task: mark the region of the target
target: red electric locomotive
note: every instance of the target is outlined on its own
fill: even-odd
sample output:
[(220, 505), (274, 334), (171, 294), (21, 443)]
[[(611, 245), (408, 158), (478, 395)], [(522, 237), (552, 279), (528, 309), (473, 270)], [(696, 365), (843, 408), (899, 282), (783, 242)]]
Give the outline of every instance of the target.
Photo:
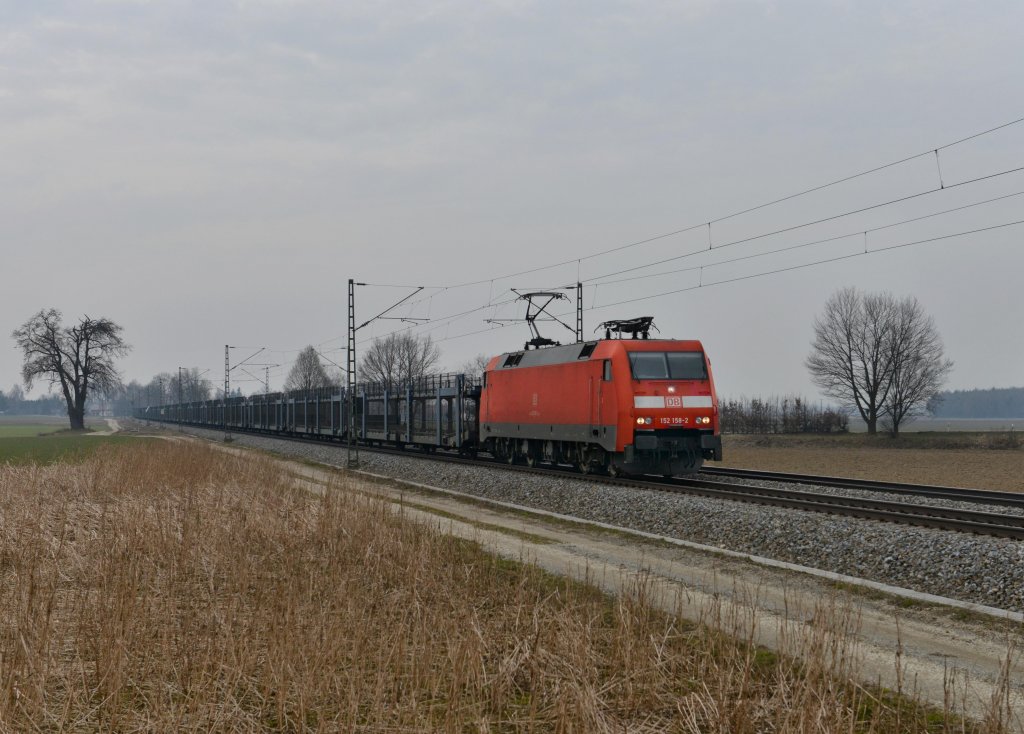
[(614, 474), (656, 474), (666, 476), (695, 473), (706, 459), (721, 460), (722, 453), (716, 393), (708, 359), (699, 340), (609, 339), (509, 353), (493, 358), (486, 368), (480, 400), (479, 436), (482, 447), (508, 462), (575, 464), (582, 472), (605, 471)]

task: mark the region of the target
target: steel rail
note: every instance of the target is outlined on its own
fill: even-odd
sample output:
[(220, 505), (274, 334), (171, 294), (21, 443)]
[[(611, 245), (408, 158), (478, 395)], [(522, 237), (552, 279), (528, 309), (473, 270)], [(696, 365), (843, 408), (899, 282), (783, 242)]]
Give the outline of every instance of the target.
[(946, 499), (974, 503), (1024, 508), (1024, 492), (1020, 493), (895, 482), (877, 481), (873, 480), (744, 469), (710, 467), (704, 466), (700, 473), (713, 477), (728, 477), (742, 479), (751, 479), (852, 489)]
[[(475, 466), (488, 466), (526, 473), (551, 476), (555, 475), (606, 484), (680, 494), (693, 495), (842, 516), (1019, 540), (1024, 540), (1024, 516), (1010, 515), (842, 496), (805, 491), (780, 489), (688, 478), (661, 480), (611, 476), (598, 474), (584, 474), (564, 466), (529, 466), (522, 464), (512, 464), (492, 458), (468, 458), (443, 451), (435, 452), (399, 449), (361, 444), (361, 451)], [(287, 436), (265, 431), (233, 428), (233, 432), (284, 440), (329, 446), (339, 444), (330, 437)], [(203, 425), (185, 424), (205, 430), (216, 430)]]

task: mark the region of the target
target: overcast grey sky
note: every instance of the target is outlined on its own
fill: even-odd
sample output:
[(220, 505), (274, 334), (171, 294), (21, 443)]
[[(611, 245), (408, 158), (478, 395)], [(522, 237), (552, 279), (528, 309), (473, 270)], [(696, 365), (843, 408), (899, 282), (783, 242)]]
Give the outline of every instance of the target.
[[(278, 388), (294, 351), (311, 342), (342, 363), (346, 280), (433, 286), (485, 281), (474, 287), (428, 290), (399, 315), (436, 318), (507, 299), (510, 287), (551, 287), (607, 275), (585, 291), (587, 332), (603, 319), (651, 314), (665, 336), (703, 339), (724, 395), (796, 392), (817, 396), (803, 368), (814, 316), (832, 291), (847, 285), (917, 296), (936, 320), (955, 365), (951, 388), (1024, 385), (1023, 225), (714, 286), (717, 282), (864, 251), (863, 236), (689, 272), (668, 272), (840, 235), (1024, 191), (1024, 171), (925, 195), (903, 203), (629, 273), (659, 277), (615, 283), (614, 273), (706, 247), (707, 227), (529, 275), (500, 279), (508, 274), (587, 255), (700, 223), (856, 172), (926, 151), (1024, 115), (1024, 2), (1002, 2), (484, 2), (38, 1), (0, 3), (0, 269), (0, 388), (18, 380), (19, 358), (8, 333), (41, 307), (107, 316), (123, 324), (134, 351), (122, 364), (126, 379), (197, 365), (222, 376), (224, 343), (267, 348)], [(938, 187), (935, 156), (924, 158), (712, 226), (714, 246)], [(528, 335), (523, 324), (465, 336), (522, 310), (500, 305), (418, 328), (441, 341), (446, 366), (455, 367), (473, 355), (517, 349)], [(942, 180), (946, 186), (1024, 165), (1024, 123), (941, 151)], [(1024, 195), (868, 234), (868, 250), (1024, 219)], [(369, 286), (358, 291), (359, 317), (368, 318), (410, 291)], [(367, 339), (403, 325), (389, 320), (360, 332)], [(609, 304), (698, 285), (705, 287), (615, 306)]]

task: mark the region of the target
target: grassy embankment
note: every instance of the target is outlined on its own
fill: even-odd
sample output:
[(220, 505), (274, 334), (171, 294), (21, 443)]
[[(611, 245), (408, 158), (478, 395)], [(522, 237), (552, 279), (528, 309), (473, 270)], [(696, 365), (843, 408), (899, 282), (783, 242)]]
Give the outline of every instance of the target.
[[(318, 495), (302, 488), (271, 460), (248, 453), (241, 459), (198, 444), (156, 442), (128, 447), (103, 447), (82, 463), (0, 467), (0, 730), (130, 730), (556, 731), (569, 732), (658, 731), (816, 731), (895, 732), (962, 731), (955, 716), (850, 683), (857, 673), (851, 611), (822, 606), (799, 634), (786, 639), (788, 655), (777, 655), (750, 645), (748, 619), (723, 619), (720, 608), (705, 611), (711, 625), (686, 623), (656, 610), (645, 585), (616, 600), (586, 586), (486, 554), (476, 545), (407, 519), (392, 505), (358, 492), (341, 479)], [(996, 704), (991, 720), (963, 731), (1004, 732)], [(721, 627), (738, 632), (733, 638), (712, 630)]]

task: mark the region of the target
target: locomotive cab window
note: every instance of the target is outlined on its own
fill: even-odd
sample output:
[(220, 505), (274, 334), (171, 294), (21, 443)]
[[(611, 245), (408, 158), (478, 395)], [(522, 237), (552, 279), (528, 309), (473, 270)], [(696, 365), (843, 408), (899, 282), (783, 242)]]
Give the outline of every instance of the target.
[(603, 375), (602, 377), (604, 381), (612, 381), (612, 365), (611, 360), (607, 359), (603, 361)]
[(707, 374), (704, 356), (702, 352), (670, 352), (666, 354), (671, 379), (690, 380), (707, 380)]
[(633, 352), (629, 354), (631, 369), (635, 380), (704, 380), (708, 378), (703, 354), (699, 352)]

